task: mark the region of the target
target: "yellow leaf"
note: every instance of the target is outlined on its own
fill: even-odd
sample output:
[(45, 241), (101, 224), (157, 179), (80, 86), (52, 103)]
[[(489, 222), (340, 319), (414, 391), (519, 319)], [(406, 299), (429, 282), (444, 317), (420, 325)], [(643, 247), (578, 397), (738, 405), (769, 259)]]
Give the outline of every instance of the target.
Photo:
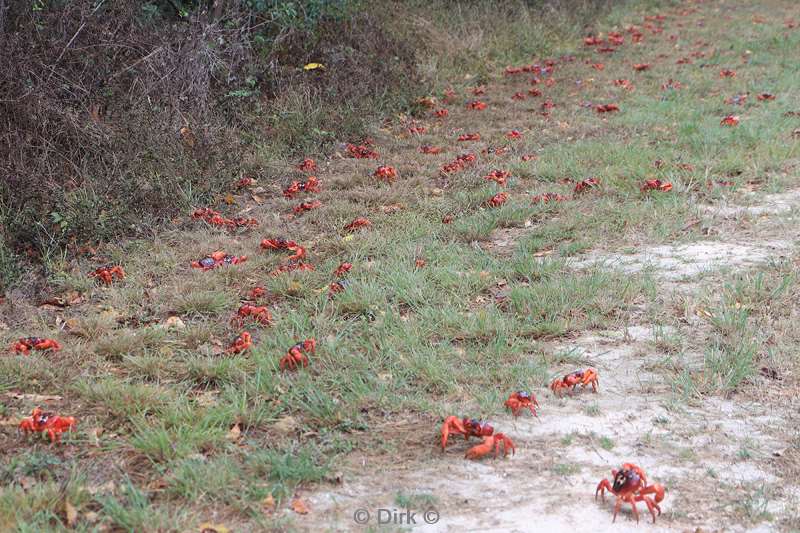
[(308, 514), (309, 510), (305, 503), (299, 498), (295, 498), (291, 503), (291, 507), (296, 513), (301, 514)]
[(235, 203), (235, 199), (232, 194), (228, 193), (225, 197), (224, 200), (226, 204), (231, 205)]
[(270, 494), (262, 500), (262, 505), (267, 512), (271, 513), (274, 511), (276, 503), (274, 498), (272, 494)]
[(230, 533), (230, 530), (226, 526), (219, 524), (203, 523), (199, 525), (200, 533)]
[(230, 429), (226, 436), (227, 439), (231, 441), (237, 441), (241, 436), (241, 423), (237, 421)]
[(353, 240), (354, 236), (351, 234), (348, 235), (342, 238), (343, 241), (346, 242)]
[(305, 71), (320, 69), (325, 69), (324, 65), (320, 63), (308, 63), (303, 67)]
[(78, 512), (76, 508), (67, 501), (65, 501), (65, 507), (66, 521), (68, 526), (70, 527), (74, 526), (77, 521), (78, 517)]

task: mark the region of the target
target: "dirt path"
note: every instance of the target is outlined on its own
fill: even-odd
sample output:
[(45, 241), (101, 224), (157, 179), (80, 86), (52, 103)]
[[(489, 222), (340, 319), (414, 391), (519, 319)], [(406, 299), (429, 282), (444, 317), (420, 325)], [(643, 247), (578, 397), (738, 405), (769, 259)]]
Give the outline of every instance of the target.
[[(693, 205), (697, 218), (689, 225), (713, 229), (675, 242), (643, 238), (635, 246), (601, 242), (567, 262), (574, 270), (620, 270), (631, 276), (648, 276), (657, 281), (655, 298), (642, 302), (621, 329), (588, 331), (546, 344), (545, 352), (561, 363), (551, 367), (555, 376), (587, 365), (600, 370), (600, 394), (584, 392), (557, 401), (546, 389), (534, 390), (542, 405), (539, 418), (494, 416), (491, 423), (513, 437), (518, 452), (512, 459), (464, 462), (465, 443), (457, 440), (443, 456), (435, 447), (435, 431), (424, 427), (400, 440), (399, 453), (354, 452), (341, 472), (341, 486), (323, 487), (305, 495), (315, 512), (298, 522), (302, 527), (336, 530), (402, 528), (397, 513), (408, 507), (416, 511), (414, 531), (768, 531), (791, 528), (800, 496), (800, 483), (786, 471), (785, 457), (797, 443), (788, 428), (797, 422), (797, 400), (785, 394), (772, 395), (768, 392), (774, 383), (768, 375), (757, 376), (735, 395), (680, 400), (678, 369), (702, 370), (709, 329), (701, 305), (737, 273), (760, 270), (795, 257), (797, 250), (793, 232), (800, 203), (800, 192), (794, 190), (771, 194), (744, 193), (736, 199), (703, 200)], [(631, 460), (644, 467), (651, 479), (668, 487), (658, 524), (651, 525), (645, 508), (640, 504), (641, 522), (636, 525), (627, 506), (614, 524), (611, 520), (614, 497), (595, 503), (593, 490), (600, 479), (610, 476), (609, 468)], [(510, 258), (528, 228), (496, 229), (485, 251)], [(718, 10), (717, 3), (696, 4), (699, 14), (679, 27), (690, 28)], [(654, 308), (681, 309), (672, 325), (653, 320)], [(666, 339), (680, 339), (680, 355), (665, 346)], [(488, 95), (500, 90), (490, 85)]]

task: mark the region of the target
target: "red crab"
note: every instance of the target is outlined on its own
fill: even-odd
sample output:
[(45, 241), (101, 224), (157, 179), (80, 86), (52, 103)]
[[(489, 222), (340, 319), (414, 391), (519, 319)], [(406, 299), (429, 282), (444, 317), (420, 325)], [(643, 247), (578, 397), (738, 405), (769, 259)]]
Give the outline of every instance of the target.
[(722, 69), (719, 74), (721, 78), (732, 78), (736, 77), (736, 73), (734, 70), (728, 69)]
[(445, 420), (441, 428), (441, 443), (442, 451), (445, 451), (448, 439), (450, 434), (457, 434), (464, 435), (466, 441), (471, 437), (484, 437), (491, 436), (494, 432), (493, 427), (489, 424), (476, 419), (460, 418), (454, 416), (448, 416)]
[(316, 176), (309, 176), (307, 180), (304, 182), (293, 181), (283, 192), (284, 198), (290, 199), (300, 192), (313, 192), (315, 193), (320, 192), (320, 182)]
[(235, 265), (247, 261), (247, 256), (232, 256), (227, 254), (223, 251), (216, 251), (200, 260), (191, 262), (191, 268), (198, 268), (207, 271), (218, 267), (224, 264), (229, 265)]
[(336, 269), (333, 274), (338, 277), (341, 277), (350, 272), (353, 266), (350, 262), (342, 262)]
[(533, 393), (522, 391), (518, 391), (511, 394), (504, 404), (509, 409), (512, 411), (513, 416), (517, 417), (522, 409), (528, 408), (532, 414), (538, 418), (538, 416), (535, 410), (539, 405)]
[(486, 87), (484, 86), (476, 86), (471, 91), (473, 95), (477, 96), (484, 95), (486, 92)]
[(594, 107), (597, 113), (604, 113), (615, 112), (619, 111), (619, 106), (616, 104), (600, 104)]
[(603, 44), (603, 40), (598, 38), (599, 37), (591, 36), (587, 36), (589, 37), (585, 37), (583, 41), (586, 46), (598, 46)]
[(594, 393), (597, 393), (598, 381), (598, 374), (596, 370), (591, 368), (584, 370), (578, 370), (566, 375), (562, 378), (553, 380), (550, 386), (551, 389), (556, 396), (560, 397), (562, 389), (568, 389), (572, 388), (573, 392), (580, 384), (584, 389), (587, 385), (591, 384)]
[(329, 285), (329, 296), (331, 297), (335, 294), (342, 292), (348, 287), (350, 282), (347, 280), (341, 280), (334, 282)]
[(576, 184), (574, 191), (576, 193), (581, 193), (600, 185), (600, 179), (593, 177), (584, 180)]
[(263, 239), (260, 244), (261, 249), (268, 250), (287, 250), (294, 253), (286, 258), (291, 261), (296, 261), (306, 257), (306, 252), (305, 248), (301, 246), (294, 241), (288, 240), (279, 236), (278, 238), (267, 239)]
[(470, 165), (476, 161), (476, 155), (471, 153), (467, 153), (458, 156), (455, 160), (449, 163), (442, 166), (441, 171), (444, 173), (453, 173), (462, 170), (467, 166)]
[(486, 201), (486, 205), (489, 207), (498, 207), (503, 205), (508, 199), (508, 193), (502, 192), (496, 194)]
[(125, 273), (121, 266), (114, 266), (106, 265), (98, 268), (89, 274), (90, 277), (97, 278), (103, 283), (109, 286), (115, 278), (120, 280), (125, 278)]
[(447, 109), (440, 109), (436, 111), (435, 110), (434, 115), (439, 118), (444, 118), (448, 116), (449, 112)]
[(360, 145), (356, 145), (348, 143), (346, 149), (350, 157), (358, 159), (376, 159), (380, 156), (378, 153), (371, 149), (370, 145), (366, 143)]
[(466, 133), (468, 134), (463, 134), (459, 136), (457, 140), (460, 141), (477, 141), (481, 138), (479, 133)]
[(512, 100), (525, 100), (526, 98), (526, 94), (522, 92), (515, 92), (511, 97)]
[(546, 101), (542, 103), (540, 107), (543, 112), (547, 112), (555, 107), (555, 104), (550, 100), (546, 100)]
[(661, 85), (661, 89), (664, 90), (679, 90), (683, 88), (683, 86), (681, 82), (670, 79), (667, 82)]
[(629, 80), (625, 79), (617, 79), (613, 82), (615, 86), (617, 86), (621, 87), (626, 90), (633, 90), (633, 86), (631, 82)]
[(352, 232), (362, 228), (368, 227), (372, 225), (371, 221), (364, 217), (357, 217), (343, 228), (346, 231)]
[(604, 63), (593, 63), (595, 64), (591, 64), (591, 67), (596, 70), (600, 71), (604, 70), (605, 66)]
[(454, 218), (454, 216), (452, 215), (445, 215), (442, 219), (442, 224), (449, 224), (453, 222)]
[(656, 510), (661, 515), (661, 510), (658, 504), (664, 499), (665, 493), (664, 487), (657, 483), (648, 486), (645, 472), (635, 464), (629, 463), (624, 463), (619, 470), (612, 469), (613, 484), (607, 479), (601, 480), (596, 489), (595, 500), (599, 493), (604, 501), (605, 491), (609, 491), (617, 497), (612, 522), (615, 522), (618, 513), (623, 503), (628, 502), (631, 506), (634, 517), (639, 521), (639, 516), (636, 502), (644, 501), (655, 524), (656, 518)]
[(421, 135), (426, 133), (427, 132), (427, 128), (423, 126), (412, 126), (407, 129), (407, 130), (409, 134), (416, 135)]
[(315, 269), (312, 265), (298, 261), (293, 261), (282, 265), (270, 272), (270, 276), (277, 276), (281, 274), (290, 272), (295, 271), (312, 271)]
[(514, 140), (522, 138), (522, 133), (517, 130), (510, 130), (510, 131), (506, 133), (506, 138), (513, 140)]
[(255, 179), (251, 177), (244, 177), (237, 181), (236, 183), (236, 189), (240, 189), (252, 186), (256, 183)]
[(236, 315), (231, 320), (231, 324), (241, 328), (247, 320), (251, 320), (265, 326), (269, 326), (272, 325), (272, 317), (267, 307), (263, 306), (255, 306), (248, 304), (243, 304), (238, 310)]
[(19, 431), (23, 431), (26, 435), (32, 432), (47, 433), (51, 443), (59, 442), (61, 433), (71, 430), (78, 423), (74, 417), (64, 417), (43, 412), (41, 408), (37, 407), (32, 410), (32, 415), (22, 420), (18, 426)]
[(427, 264), (426, 260), (423, 258), (417, 258), (415, 261), (415, 268), (419, 269), (424, 268)]
[(525, 154), (520, 157), (521, 160), (525, 162), (533, 160), (535, 160), (539, 157), (535, 154)]
[(748, 97), (748, 93), (744, 93), (742, 94), (737, 94), (725, 99), (724, 102), (729, 105), (743, 105), (746, 101)]
[(442, 148), (428, 145), (424, 145), (420, 147), (420, 152), (426, 154), (435, 155), (433, 154), (438, 154), (442, 152)]
[(621, 34), (617, 32), (610, 32), (608, 35), (608, 41), (612, 44), (618, 46), (623, 45), (624, 43), (624, 36)]
[(193, 212), (192, 217), (196, 219), (201, 219), (211, 225), (227, 227), (233, 229), (238, 227), (255, 226), (259, 224), (257, 220), (253, 218), (247, 218), (241, 217), (233, 219), (229, 219), (222, 216), (218, 211), (208, 208), (199, 208)]
[(661, 179), (653, 179), (651, 180), (646, 180), (642, 186), (640, 191), (645, 192), (651, 190), (655, 190), (663, 192), (667, 192), (671, 190), (673, 186), (670, 182), (664, 181), (659, 180)]
[(465, 458), (473, 460), (479, 459), (490, 453), (494, 448), (494, 456), (497, 458), (501, 443), (503, 446), (503, 456), (506, 457), (510, 448), (514, 456), (515, 448), (512, 440), (502, 433), (498, 433), (493, 435), (484, 437), (482, 444), (470, 448), (465, 454)]
[(33, 337), (19, 338), (12, 346), (11, 350), (25, 355), (29, 355), (31, 349), (42, 351), (50, 350), (57, 351), (63, 347), (58, 342), (52, 339)]
[(551, 202), (560, 202), (568, 200), (566, 197), (560, 194), (556, 193), (550, 193), (548, 192), (532, 197), (532, 203), (541, 203), (545, 204)]
[(303, 202), (299, 204), (293, 208), (293, 213), (298, 214), (318, 208), (322, 206), (322, 202), (318, 200), (313, 200), (315, 201)]
[(507, 183), (507, 179), (511, 176), (510, 172), (501, 170), (492, 170), (488, 175), (484, 176), (483, 180), (493, 181), (497, 183), (501, 186), (505, 186)]
[(312, 172), (316, 171), (317, 167), (316, 162), (312, 159), (306, 158), (298, 165), (298, 169), (304, 172)]
[(739, 116), (735, 115), (727, 115), (721, 120), (720, 125), (727, 126), (737, 126), (739, 122)]
[(757, 95), (757, 99), (760, 101), (764, 101), (773, 100), (776, 98), (774, 94), (768, 93), (761, 93)]
[(307, 367), (309, 362), (308, 359), (307, 354), (314, 354), (316, 346), (316, 340), (312, 338), (313, 339), (307, 339), (292, 346), (284, 357), (280, 359), (279, 366), (281, 370), (287, 368), (294, 371), (298, 366)]
[(263, 287), (254, 287), (249, 293), (249, 298), (252, 300), (256, 300), (262, 297), (266, 296), (267, 292)]
[(541, 90), (534, 88), (528, 90), (528, 94), (533, 97), (539, 97), (543, 94)]
[(397, 178), (398, 174), (395, 168), (391, 166), (380, 166), (375, 170), (374, 174), (373, 174), (375, 178), (388, 182), (393, 182)]
[(487, 104), (478, 100), (467, 103), (467, 108), (471, 110), (483, 110), (487, 108)]
[(240, 334), (225, 351), (225, 353), (229, 353), (236, 354), (241, 353), (249, 349), (252, 345), (252, 338), (249, 332), (245, 331)]

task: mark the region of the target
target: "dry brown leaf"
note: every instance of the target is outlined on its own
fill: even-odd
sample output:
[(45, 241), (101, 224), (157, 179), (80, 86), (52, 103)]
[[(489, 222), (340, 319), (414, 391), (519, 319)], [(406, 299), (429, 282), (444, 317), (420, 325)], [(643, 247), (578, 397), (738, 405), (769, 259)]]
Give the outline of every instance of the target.
[(301, 514), (308, 514), (309, 510), (306, 504), (299, 498), (294, 498), (291, 504), (291, 507), (296, 513)]
[(274, 512), (276, 504), (275, 500), (272, 494), (270, 494), (262, 500), (262, 505), (265, 511), (269, 513)]
[(78, 516), (78, 512), (76, 508), (67, 501), (66, 500), (64, 505), (65, 509), (66, 521), (68, 527), (73, 527), (77, 522)]
[(225, 204), (232, 205), (236, 203), (236, 201), (233, 195), (229, 193), (224, 197)]
[(237, 422), (233, 424), (226, 436), (227, 440), (234, 442), (240, 439), (242, 433), (241, 422)]
[(535, 257), (542, 257), (550, 255), (554, 253), (554, 249), (549, 249), (547, 250), (543, 250), (536, 252), (531, 256)]
[(17, 400), (29, 401), (34, 403), (43, 402), (59, 401), (62, 400), (62, 396), (51, 395), (25, 394), (12, 392), (10, 393), (6, 393), (6, 396), (11, 398)]
[(92, 439), (92, 445), (99, 448), (100, 444), (99, 437), (103, 432), (105, 428), (100, 427), (97, 427), (90, 429), (89, 434)]
[(264, 199), (260, 196), (254, 193), (251, 195), (252, 200), (256, 202), (256, 203), (260, 205), (264, 203)]
[(163, 325), (168, 329), (185, 329), (185, 324), (179, 317), (175, 316), (169, 316)]

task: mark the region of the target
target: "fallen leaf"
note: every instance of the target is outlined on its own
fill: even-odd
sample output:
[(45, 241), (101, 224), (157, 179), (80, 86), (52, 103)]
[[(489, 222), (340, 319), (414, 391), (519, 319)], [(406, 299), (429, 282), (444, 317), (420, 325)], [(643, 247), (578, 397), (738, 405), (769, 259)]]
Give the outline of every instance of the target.
[(92, 511), (85, 514), (84, 517), (85, 520), (90, 523), (96, 523), (99, 519), (100, 517), (98, 513)]
[(76, 508), (67, 501), (66, 500), (64, 505), (65, 509), (66, 520), (67, 526), (71, 527), (75, 525), (77, 521), (78, 517), (78, 512)]
[(296, 513), (301, 514), (308, 514), (309, 510), (305, 503), (299, 498), (295, 498), (291, 503), (291, 507)]
[(169, 316), (163, 325), (168, 329), (185, 329), (185, 324), (179, 317), (175, 316)]
[(89, 434), (93, 441), (91, 445), (98, 447), (100, 446), (99, 436), (104, 432), (104, 428), (98, 427), (90, 429)]
[(235, 203), (235, 199), (233, 195), (229, 193), (225, 196), (224, 200), (226, 204), (231, 205)]
[(543, 250), (536, 252), (531, 256), (535, 257), (542, 257), (550, 255), (554, 253), (554, 249), (549, 249), (547, 250)]
[(260, 196), (254, 193), (252, 193), (251, 196), (252, 200), (256, 202), (256, 203), (260, 205), (264, 203), (264, 199)]
[(44, 402), (58, 401), (62, 400), (62, 396), (50, 395), (28, 394), (16, 393), (12, 392), (5, 395), (16, 400), (21, 400), (28, 401), (33, 403)]
[(323, 64), (319, 63), (312, 62), (305, 65), (303, 68), (306, 71), (320, 69), (325, 69), (325, 67)]
[(226, 526), (219, 524), (203, 523), (199, 525), (200, 533), (230, 533), (230, 530)]
[(242, 431), (241, 430), (241, 422), (237, 421), (237, 422), (233, 424), (226, 436), (227, 440), (234, 442), (240, 439)]
[(294, 432), (297, 427), (297, 422), (294, 418), (290, 416), (286, 416), (279, 419), (273, 425), (273, 430), (280, 434), (287, 435)]
[(272, 494), (270, 494), (262, 500), (262, 505), (267, 513), (272, 513), (275, 509), (276, 502)]

